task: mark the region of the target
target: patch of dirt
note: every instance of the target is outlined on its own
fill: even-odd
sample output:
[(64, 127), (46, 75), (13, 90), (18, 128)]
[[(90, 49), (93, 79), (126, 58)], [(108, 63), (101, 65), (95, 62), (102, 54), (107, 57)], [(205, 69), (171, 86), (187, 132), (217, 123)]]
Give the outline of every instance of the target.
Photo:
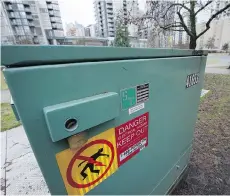
[(204, 98), (201, 102), (199, 109), (199, 111), (194, 137), (193, 149), (188, 169), (188, 175), (177, 187), (172, 194), (181, 195), (198, 195), (203, 194), (208, 195), (221, 194), (230, 195), (230, 75), (206, 74), (204, 88), (211, 91)]

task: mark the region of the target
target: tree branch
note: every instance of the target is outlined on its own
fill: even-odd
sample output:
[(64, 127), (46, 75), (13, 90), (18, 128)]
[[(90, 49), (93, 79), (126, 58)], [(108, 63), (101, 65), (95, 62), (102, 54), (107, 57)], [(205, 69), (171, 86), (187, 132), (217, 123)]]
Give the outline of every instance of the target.
[(164, 31), (175, 31), (184, 32), (186, 30), (182, 29), (167, 29)]
[(181, 22), (181, 24), (184, 29), (190, 37), (193, 37), (194, 36), (189, 30), (185, 23), (181, 14), (179, 13), (181, 12), (177, 12), (178, 15)]
[(217, 12), (211, 16), (211, 18), (207, 21), (206, 25), (206, 29), (202, 32), (199, 34), (198, 35), (196, 39), (197, 39), (210, 29), (210, 24), (213, 19), (214, 19), (221, 13), (229, 8), (230, 8), (230, 2), (229, 4)]
[(158, 26), (161, 28), (165, 30), (167, 30), (171, 28), (184, 27), (182, 25), (178, 25), (170, 24), (171, 25), (163, 26)]
[(163, 19), (167, 14), (167, 13), (171, 7), (172, 8), (174, 6), (181, 6), (181, 8), (183, 8), (187, 10), (188, 12), (192, 12), (191, 11), (188, 7), (183, 4), (179, 3), (175, 3), (175, 4), (170, 5), (167, 9), (165, 13), (162, 17)]
[(206, 7), (214, 1), (208, 1), (207, 3), (195, 12), (195, 16), (196, 15), (201, 11), (204, 9), (206, 8), (204, 7)]

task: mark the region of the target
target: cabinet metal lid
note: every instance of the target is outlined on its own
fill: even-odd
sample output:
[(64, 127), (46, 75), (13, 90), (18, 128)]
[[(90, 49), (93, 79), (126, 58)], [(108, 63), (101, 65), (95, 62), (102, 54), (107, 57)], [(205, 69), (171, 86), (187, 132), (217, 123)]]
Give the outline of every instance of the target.
[(122, 60), (138, 59), (159, 58), (175, 57), (192, 56), (198, 56), (207, 55), (207, 51), (188, 50), (176, 49), (156, 49), (138, 48), (110, 47), (80, 46), (58, 46), (50, 45), (42, 46), (14, 45), (12, 46), (2, 46), (1, 53), (2, 51), (2, 60), (1, 64), (7, 67), (22, 67), (29, 66), (66, 63), (87, 62), (101, 61)]

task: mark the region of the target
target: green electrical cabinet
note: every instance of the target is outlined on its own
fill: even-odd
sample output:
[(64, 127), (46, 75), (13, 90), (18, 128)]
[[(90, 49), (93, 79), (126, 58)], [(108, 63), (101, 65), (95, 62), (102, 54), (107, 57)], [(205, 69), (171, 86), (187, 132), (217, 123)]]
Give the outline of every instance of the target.
[(2, 46), (2, 65), (5, 65), (4, 74), (14, 101), (15, 106), (51, 194), (73, 194), (126, 195), (167, 194), (182, 175), (188, 164), (193, 140), (193, 135), (203, 81), (207, 54), (203, 51), (163, 49), (146, 49), (102, 47), (50, 46)]

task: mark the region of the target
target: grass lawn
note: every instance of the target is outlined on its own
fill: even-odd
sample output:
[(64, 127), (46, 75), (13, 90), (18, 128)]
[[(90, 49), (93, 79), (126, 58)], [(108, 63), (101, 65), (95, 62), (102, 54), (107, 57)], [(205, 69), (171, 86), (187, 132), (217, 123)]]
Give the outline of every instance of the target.
[(13, 112), (11, 107), (9, 103), (1, 103), (1, 132), (15, 127), (19, 126), (20, 124), (16, 119)]
[(2, 71), (1, 72), (1, 90), (5, 90), (9, 88), (8, 87), (4, 79), (4, 77)]
[(194, 136), (193, 149), (190, 160), (187, 178), (177, 187), (173, 194), (182, 195), (214, 195), (230, 194), (230, 75), (210, 74), (206, 74), (205, 77), (204, 89), (212, 91), (205, 96), (200, 105)]

